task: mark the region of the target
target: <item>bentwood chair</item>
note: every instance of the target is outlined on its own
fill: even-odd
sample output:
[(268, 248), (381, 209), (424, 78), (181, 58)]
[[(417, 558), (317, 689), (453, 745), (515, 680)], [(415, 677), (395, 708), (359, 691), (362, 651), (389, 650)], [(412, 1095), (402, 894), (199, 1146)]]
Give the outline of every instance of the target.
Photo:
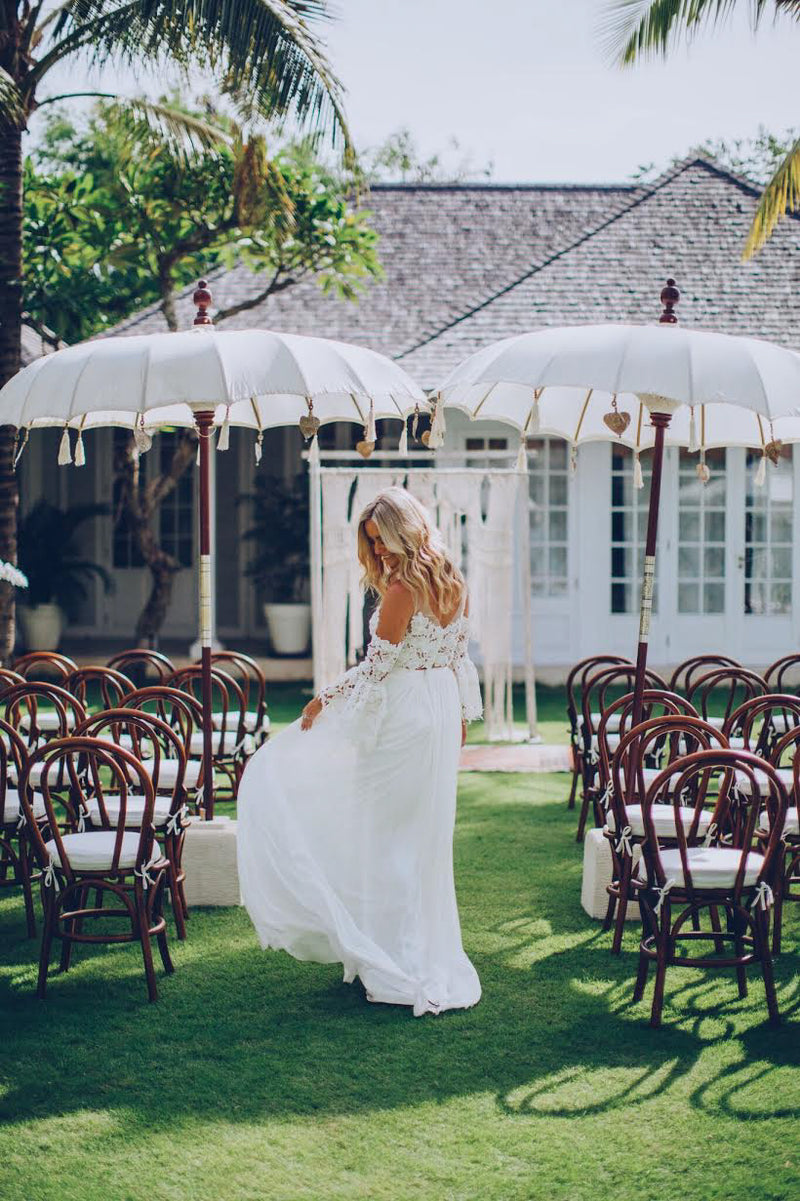
[[(182, 866), (182, 855), (186, 829), (190, 823), (188, 816), (189, 806), (184, 780), (186, 761), (182, 738), (170, 725), (152, 714), (132, 708), (114, 708), (89, 717), (75, 732), (76, 737), (84, 736), (103, 740), (130, 750), (140, 762), (152, 764), (148, 772), (154, 789), (153, 828), (168, 864), (167, 871), (171, 902), (178, 938), (185, 939), (188, 910), (184, 890), (185, 871)], [(127, 828), (140, 828), (146, 798), (138, 795), (129, 795), (125, 823)], [(99, 802), (91, 797), (82, 815), (94, 828), (98, 819)], [(105, 803), (110, 819), (116, 820), (119, 798), (106, 792)]]
[(175, 666), (167, 656), (160, 652), (146, 648), (132, 648), (118, 653), (110, 658), (107, 663), (108, 667), (122, 673), (132, 680), (139, 688), (153, 682), (163, 684), (175, 673)]
[[(582, 842), (589, 810), (598, 804), (598, 770), (600, 759), (595, 721), (598, 726), (605, 709), (611, 705), (614, 698), (611, 694), (617, 691), (626, 693), (632, 690), (635, 684), (636, 668), (632, 664), (605, 667), (589, 677), (583, 691), (582, 709), (583, 753), (583, 793), (576, 838), (576, 842)], [(665, 680), (657, 673), (647, 668), (644, 680), (645, 688), (668, 692)], [(619, 732), (607, 729), (606, 738), (611, 752), (619, 743)]]
[[(178, 784), (181, 769), (183, 773), (183, 784), (187, 794), (191, 791), (194, 808), (199, 809), (202, 798), (201, 759), (191, 759), (192, 742), (195, 731), (202, 728), (202, 709), (198, 701), (189, 693), (164, 685), (152, 685), (125, 696), (124, 707), (155, 716), (169, 726), (178, 737), (183, 751), (183, 768), (180, 758), (161, 760), (158, 772), (158, 790), (169, 796)], [(145, 768), (152, 774), (155, 766), (153, 758), (148, 757), (143, 760)], [(121, 745), (125, 746), (125, 734)]]
[[(86, 716), (85, 710), (76, 697), (58, 685), (41, 682), (27, 682), (11, 687), (0, 695), (0, 716), (18, 731), (26, 743), (29, 756), (49, 739), (66, 737)], [(11, 770), (12, 783), (16, 784), (18, 780)]]
[[(752, 671), (741, 667), (723, 667), (708, 672), (694, 679), (686, 694), (705, 721), (721, 729), (724, 728), (733, 711), (745, 701), (766, 694), (768, 690), (763, 677)], [(732, 747), (742, 749), (736, 740), (738, 736), (733, 736), (729, 741)], [(715, 708), (721, 712), (714, 713)]]
[[(0, 887), (21, 886), (25, 908), (28, 938), (35, 937), (36, 929), (32, 884), (38, 876), (31, 864), (30, 845), (25, 826), (25, 820), (17, 788), (12, 786), (10, 776), (18, 781), (26, 767), (28, 756), (25, 744), (16, 730), (7, 722), (0, 720), (0, 802), (2, 806), (2, 823), (0, 827)], [(35, 795), (32, 804), (34, 820), (41, 821), (45, 816), (42, 798)]]
[(27, 680), (37, 682), (53, 682), (62, 684), (70, 674), (78, 668), (78, 664), (70, 658), (57, 652), (47, 651), (27, 653), (14, 662), (13, 669)]
[[(217, 714), (220, 728), (213, 731), (212, 750), (214, 770), (223, 774), (228, 780), (226, 791), (233, 800), (246, 759), (254, 750), (254, 740), (245, 727), (246, 698), (238, 683), (227, 673), (217, 667), (212, 667), (211, 675), (212, 695), (212, 712)], [(202, 667), (190, 666), (177, 671), (170, 680), (170, 686), (186, 692), (200, 704), (202, 689)], [(203, 755), (203, 721), (190, 740), (190, 757), (198, 761)], [(223, 788), (216, 787), (217, 796), (223, 795)]]
[[(795, 653), (783, 657), (777, 660), (766, 669), (764, 676), (767, 687), (770, 692), (783, 695), (792, 694), (800, 697), (800, 654)], [(783, 733), (789, 729), (788, 724), (784, 730), (780, 730), (780, 715), (775, 714), (773, 720), (777, 732)]]
[[(775, 955), (781, 951), (783, 909), (784, 902), (800, 902), (800, 724), (796, 724), (771, 747), (770, 761), (789, 793), (789, 803), (782, 831), (778, 854), (778, 867), (774, 886), (775, 900), (773, 916), (772, 950)], [(771, 832), (769, 812), (765, 809), (761, 812), (759, 836), (763, 839), (768, 838)]]
[(19, 673), (7, 668), (0, 667), (0, 695), (9, 688), (25, 682), (25, 677)]
[[(46, 994), (48, 968), (53, 938), (61, 940), (61, 971), (68, 971), (73, 943), (140, 943), (142, 951), (149, 999), (154, 1002), (158, 997), (150, 939), (156, 938), (164, 968), (169, 973), (174, 971), (168, 949), (166, 923), (162, 912), (167, 866), (153, 833), (154, 787), (145, 769), (133, 754), (103, 741), (85, 737), (72, 737), (47, 744), (32, 756), (21, 780), (20, 795), (37, 860), (43, 872), (44, 920), (37, 993), (42, 1000)], [(30, 781), (32, 770), (38, 769), (46, 817), (46, 830), (35, 819)], [(142, 798), (140, 826), (131, 830), (127, 824), (129, 802), (135, 797)], [(64, 776), (69, 780), (69, 799), (54, 795), (53, 782)], [(97, 818), (90, 829), (79, 829), (82, 817), (93, 805)], [(67, 808), (69, 832), (61, 832), (57, 809), (60, 803)], [(97, 903), (97, 893), (108, 894), (120, 904), (113, 908)], [(119, 931), (119, 918), (126, 918), (130, 928)], [(97, 929), (112, 918), (111, 929)], [(89, 892), (95, 893), (95, 904), (89, 905)], [(91, 932), (84, 932), (84, 922), (90, 922)]]
[(735, 668), (741, 666), (736, 660), (721, 654), (703, 654), (690, 657), (680, 663), (671, 676), (669, 684), (670, 690), (686, 696), (697, 678), (719, 668), (730, 667)]
[[(657, 966), (650, 1024), (656, 1028), (661, 1023), (667, 967), (736, 969), (740, 998), (747, 995), (746, 967), (755, 961), (761, 965), (770, 1022), (777, 1025), (779, 1018), (768, 933), (768, 919), (779, 862), (780, 833), (784, 825), (788, 802), (786, 791), (774, 768), (761, 758), (743, 750), (713, 749), (699, 751), (671, 762), (648, 788), (643, 808), (645, 836), (635, 882), (644, 924), (634, 1000), (642, 1000), (651, 961)], [(657, 808), (666, 805), (674, 811), (669, 846), (656, 825)], [(770, 829), (765, 839), (758, 837), (762, 804), (767, 814)], [(710, 823), (703, 835), (699, 821), (712, 798), (714, 802)], [(716, 955), (691, 953), (693, 945), (712, 942)], [(736, 779), (748, 778), (747, 790), (735, 789)], [(761, 776), (769, 782), (765, 796), (759, 786)], [(720, 910), (726, 915), (726, 929), (721, 929)], [(685, 808), (692, 812), (687, 826)]]
[(103, 665), (91, 665), (72, 672), (64, 682), (65, 689), (73, 694), (81, 703), (85, 710), (89, 710), (88, 693), (94, 687), (97, 691), (102, 709), (114, 708), (122, 704), (126, 695), (136, 690), (133, 682), (121, 672)]
[[(749, 698), (730, 714), (723, 727), (725, 733), (731, 745), (738, 745), (771, 761), (773, 750), (782, 736), (800, 725), (800, 697), (790, 694), (768, 693)], [(791, 765), (779, 772), (785, 787), (791, 788)]]
[[(266, 695), (266, 679), (262, 670), (253, 658), (241, 652), (229, 650), (224, 650), (212, 653), (212, 663), (220, 667), (237, 681), (243, 694), (245, 702), (244, 724), (246, 732), (252, 736), (256, 750), (269, 737), (270, 721), (267, 714)], [(222, 729), (222, 716), (215, 713), (213, 720), (215, 729)], [(228, 720), (232, 725), (236, 714), (228, 714)]]
[[(610, 791), (604, 832), (609, 842), (612, 860), (612, 882), (607, 888), (610, 899), (604, 925), (606, 931), (614, 924), (611, 953), (620, 954), (634, 868), (636, 864), (638, 851), (645, 838), (643, 804), (648, 787), (669, 764), (689, 751), (727, 746), (724, 736), (712, 726), (680, 708), (674, 701), (676, 694), (669, 694), (651, 702), (650, 709), (658, 708), (662, 711), (633, 728), (629, 728), (633, 699), (632, 695), (626, 699), (627, 720), (621, 741), (610, 765)], [(671, 835), (672, 808), (663, 804), (654, 811), (653, 820), (668, 845)], [(710, 813), (702, 812), (697, 819), (699, 830), (705, 834), (710, 824)], [(694, 819), (692, 811), (683, 806), (680, 819), (687, 825)]]
[(569, 810), (574, 808), (578, 781), (583, 777), (584, 733), (582, 728), (583, 718), (583, 693), (588, 679), (603, 668), (618, 665), (628, 665), (631, 661), (622, 657), (605, 654), (598, 654), (579, 661), (568, 674), (566, 684), (567, 711), (572, 759), (572, 780), (568, 803)]

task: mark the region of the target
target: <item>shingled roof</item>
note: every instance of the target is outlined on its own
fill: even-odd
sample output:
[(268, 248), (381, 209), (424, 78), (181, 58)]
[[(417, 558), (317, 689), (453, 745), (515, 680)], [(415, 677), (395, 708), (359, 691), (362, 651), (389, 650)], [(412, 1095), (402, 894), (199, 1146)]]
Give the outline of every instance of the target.
[[(741, 263), (741, 252), (758, 199), (756, 187), (700, 156), (684, 161), (648, 186), (434, 185), (377, 185), (368, 196), (386, 279), (368, 284), (355, 304), (323, 294), (313, 282), (302, 283), (223, 323), (229, 328), (264, 327), (327, 336), (368, 345), (401, 361), (424, 387), (434, 386), (459, 359), (488, 342), (539, 326), (601, 321), (652, 321), (663, 279), (674, 274), (682, 290), (680, 317), (687, 324), (763, 337), (800, 349), (800, 225), (795, 217), (782, 222), (764, 250), (751, 263)], [(244, 267), (217, 271), (213, 279), (214, 302), (225, 307), (258, 290), (259, 280)], [(155, 305), (118, 326), (114, 333), (149, 332), (165, 328), (163, 316)], [(177, 300), (181, 325), (191, 324), (191, 288)]]

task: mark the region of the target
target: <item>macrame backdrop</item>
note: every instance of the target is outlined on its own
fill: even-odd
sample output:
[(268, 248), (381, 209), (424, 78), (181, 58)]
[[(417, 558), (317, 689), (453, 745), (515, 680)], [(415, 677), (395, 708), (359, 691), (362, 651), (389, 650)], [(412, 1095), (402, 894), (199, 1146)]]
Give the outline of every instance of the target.
[(311, 466), (312, 606), (315, 690), (325, 687), (356, 661), (364, 641), (363, 600), (356, 549), (358, 517), (363, 509), (382, 489), (397, 485), (406, 487), (432, 514), (456, 563), (465, 571), (469, 587), (471, 624), (482, 661), (486, 731), (489, 740), (509, 740), (513, 735), (512, 679), (514, 599), (521, 591), (526, 628), (526, 695), (530, 735), (535, 733), (535, 702), (530, 630), (530, 590), (527, 575), (518, 583), (514, 541), (519, 533), (524, 539), (519, 559), (523, 569), (528, 566), (529, 542), (526, 504), (520, 505), (520, 487), (526, 492), (527, 476), (507, 469), (409, 468), (399, 462), (380, 469)]

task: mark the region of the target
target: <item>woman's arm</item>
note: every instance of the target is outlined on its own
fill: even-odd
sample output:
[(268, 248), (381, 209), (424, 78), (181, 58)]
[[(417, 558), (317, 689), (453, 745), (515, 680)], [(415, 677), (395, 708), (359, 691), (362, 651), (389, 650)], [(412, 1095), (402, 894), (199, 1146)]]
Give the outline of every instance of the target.
[(361, 662), (325, 689), (304, 708), (300, 726), (307, 731), (323, 708), (335, 701), (344, 701), (349, 712), (354, 713), (361, 709), (374, 708), (380, 710), (382, 698), (377, 689), (393, 667), (414, 611), (413, 597), (403, 585), (396, 583), (389, 586), (381, 605), (376, 631), (370, 642), (366, 656)]

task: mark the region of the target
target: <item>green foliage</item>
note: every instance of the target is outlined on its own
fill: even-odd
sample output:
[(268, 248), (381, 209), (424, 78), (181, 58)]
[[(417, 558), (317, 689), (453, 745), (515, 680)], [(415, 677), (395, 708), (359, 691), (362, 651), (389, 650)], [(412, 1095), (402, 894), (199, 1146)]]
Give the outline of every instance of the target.
[(244, 540), (254, 544), (254, 553), (244, 572), (263, 591), (267, 600), (276, 603), (302, 601), (309, 570), (309, 494), (308, 479), (305, 473), (298, 473), (290, 483), (263, 474), (256, 477), (255, 491), (239, 497), (237, 503), (250, 505), (254, 522), (243, 536)]
[(664, 56), (683, 39), (691, 41), (703, 27), (722, 23), (731, 16), (734, 9), (747, 9), (754, 29), (769, 10), (800, 13), (800, 0), (614, 0), (608, 5), (602, 28), (608, 52), (620, 65), (630, 65), (645, 57)]
[(70, 619), (75, 620), (80, 603), (88, 596), (88, 583), (93, 578), (100, 579), (106, 591), (111, 592), (112, 580), (104, 568), (82, 556), (76, 537), (78, 529), (89, 520), (109, 514), (107, 506), (92, 504), (62, 510), (42, 499), (35, 504), (18, 527), (18, 561), (30, 584), (24, 600), (32, 606), (49, 603), (56, 603)]
[(495, 165), (490, 161), (480, 166), (474, 163), (471, 153), (464, 151), (457, 138), (451, 137), (445, 150), (435, 152), (426, 158), (420, 150), (410, 130), (404, 127), (391, 134), (384, 142), (368, 151), (363, 157), (362, 170), (368, 182), (382, 181), (424, 183), (461, 183), (470, 181), (491, 179)]
[[(717, 165), (738, 174), (763, 187), (768, 183), (795, 143), (799, 131), (790, 129), (780, 134), (774, 134), (761, 125), (755, 137), (734, 139), (710, 138), (692, 147), (684, 155), (674, 155), (668, 166), (674, 166), (688, 157), (694, 155), (704, 155), (712, 158)], [(650, 182), (661, 174), (664, 168), (652, 162), (639, 166), (631, 177), (638, 182)]]
[(83, 129), (62, 111), (50, 117), (41, 146), (26, 164), (24, 254), (27, 311), (70, 343), (109, 327), (126, 315), (160, 299), (169, 323), (174, 325), (174, 292), (217, 266), (240, 262), (267, 277), (253, 283), (253, 297), (260, 301), (302, 279), (314, 277), (323, 289), (353, 299), (365, 278), (379, 275), (376, 234), (369, 224), (369, 213), (350, 202), (348, 180), (320, 162), (308, 141), (281, 147), (270, 158), (264, 139), (256, 135), (245, 141), (237, 127), (208, 106), (192, 119), (220, 133), (219, 144), (196, 147), (191, 155), (179, 152), (169, 139), (135, 125), (116, 103), (100, 103)]

